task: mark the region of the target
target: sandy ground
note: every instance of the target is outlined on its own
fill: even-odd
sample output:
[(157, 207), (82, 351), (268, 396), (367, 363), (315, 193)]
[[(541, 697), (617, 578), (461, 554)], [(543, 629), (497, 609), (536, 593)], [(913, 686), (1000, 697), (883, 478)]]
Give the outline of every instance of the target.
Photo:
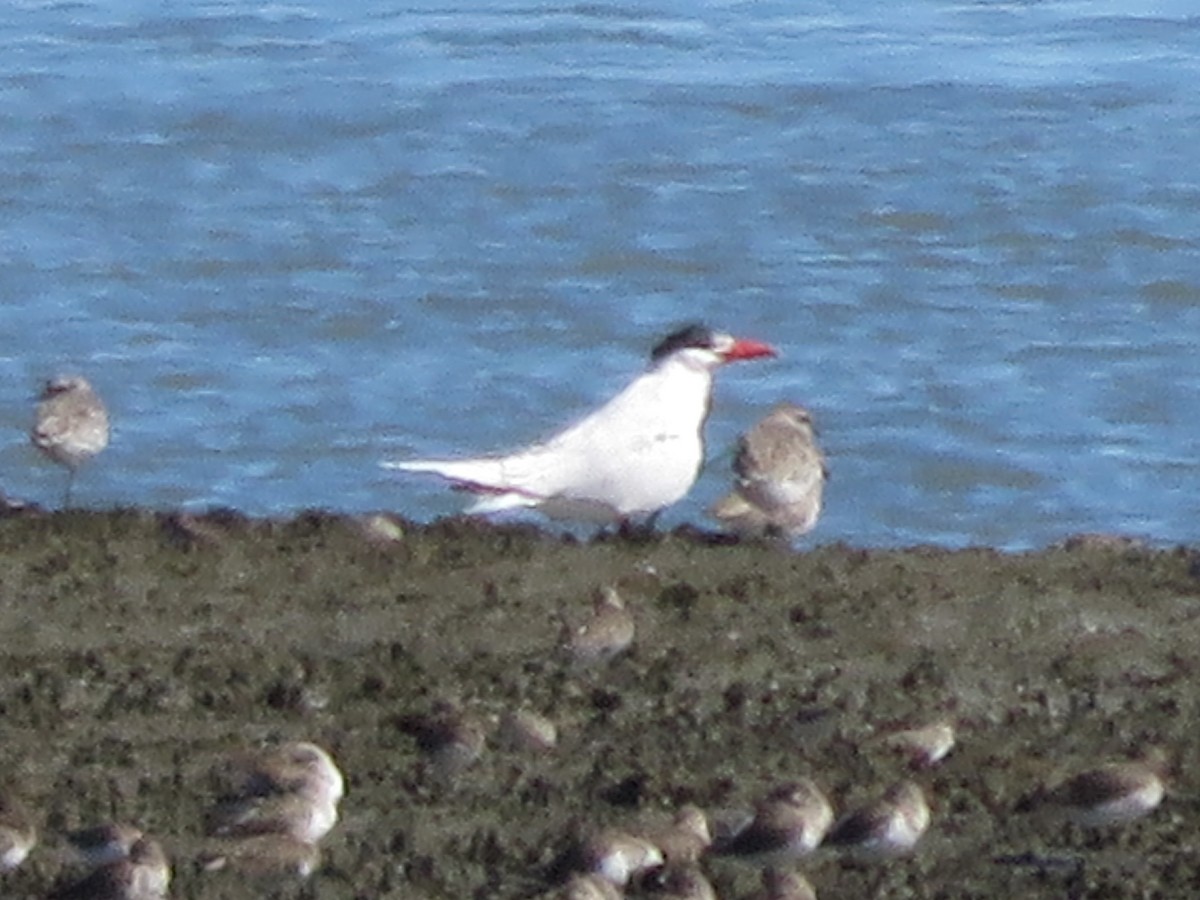
[[(41, 897), (64, 873), (61, 833), (108, 818), (133, 821), (163, 840), (175, 863), (174, 897), (513, 898), (555, 894), (559, 858), (581, 831), (662, 820), (687, 801), (716, 813), (745, 808), (773, 785), (805, 775), (816, 779), (840, 811), (905, 776), (914, 777), (934, 799), (933, 823), (913, 857), (863, 866), (824, 850), (799, 863), (823, 897), (1184, 897), (1200, 895), (1197, 660), (1200, 647), (1200, 558), (1193, 552), (1090, 543), (1022, 555), (928, 549), (874, 553), (837, 545), (796, 553), (761, 544), (723, 545), (690, 533), (581, 543), (539, 531), (455, 520), (426, 527), (312, 514), (288, 522), (250, 521), (229, 513), (197, 518), (128, 512), (15, 515), (1, 521), (0, 684), (5, 782), (37, 815), (43, 840), (22, 869), (2, 877), (4, 897)], [(330, 749), (349, 779), (340, 822), (325, 841), (323, 866), (306, 885), (276, 879), (259, 885), (195, 870), (206, 808), (213, 802), (212, 766), (229, 751), (290, 739), (310, 739)], [(1162, 808), (1136, 824), (1090, 830), (1014, 809), (1037, 784), (1152, 745), (1166, 749), (1175, 770)], [(616, 585), (637, 624), (633, 646), (611, 660), (582, 665), (562, 650), (562, 632), (587, 620), (594, 590)], [(890, 729), (939, 720), (956, 722), (960, 744), (942, 764), (913, 773), (886, 742)], [(506, 746), (493, 726), (512, 710), (533, 710), (558, 726), (558, 746), (544, 751)], [(724, 899), (756, 896), (758, 871), (746, 863), (710, 858), (702, 865)], [(452, 708), (464, 724), (464, 747), (481, 738), (479, 756), (429, 752), (431, 725)]]

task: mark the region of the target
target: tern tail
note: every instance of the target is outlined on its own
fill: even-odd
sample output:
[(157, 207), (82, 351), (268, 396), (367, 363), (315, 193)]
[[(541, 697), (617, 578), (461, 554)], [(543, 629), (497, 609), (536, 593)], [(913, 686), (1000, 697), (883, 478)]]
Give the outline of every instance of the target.
[(469, 511), (473, 513), (494, 511), (515, 507), (536, 505), (543, 498), (506, 482), (503, 460), (486, 458), (469, 460), (433, 460), (389, 461), (381, 464), (385, 468), (416, 473), (431, 473), (450, 481), (455, 489), (483, 495)]
[(386, 468), (416, 473), (431, 473), (446, 479), (463, 488), (483, 493), (497, 492), (510, 489), (503, 484), (503, 471), (499, 460), (491, 459), (477, 459), (473, 460), (430, 460), (392, 461), (381, 463)]

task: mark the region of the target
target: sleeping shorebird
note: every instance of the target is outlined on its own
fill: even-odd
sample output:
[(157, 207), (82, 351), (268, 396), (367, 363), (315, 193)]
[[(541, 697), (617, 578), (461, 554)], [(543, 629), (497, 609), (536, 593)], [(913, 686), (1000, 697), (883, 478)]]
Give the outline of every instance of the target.
[(22, 864), (37, 842), (37, 829), (32, 818), (21, 804), (6, 794), (0, 794), (0, 872), (12, 871)]
[(636, 628), (634, 620), (617, 591), (608, 585), (596, 590), (593, 599), (593, 614), (587, 621), (573, 629), (565, 625), (564, 644), (571, 659), (577, 664), (586, 665), (608, 662), (629, 648), (635, 638)]
[(246, 837), (268, 834), (286, 835), (300, 842), (315, 844), (333, 828), (338, 819), (337, 805), (292, 793), (284, 793), (265, 796), (254, 796), (222, 802), (211, 812), (208, 823), (208, 830), (211, 835), (221, 837)]
[(51, 459), (68, 469), (68, 479), (64, 499), (64, 507), (69, 506), (72, 486), (78, 466), (106, 448), (109, 441), (109, 421), (105, 405), (88, 381), (80, 376), (68, 375), (53, 378), (47, 381), (39, 398), (34, 425), (30, 436), (34, 445)]
[(911, 768), (919, 769), (932, 767), (942, 761), (956, 746), (956, 732), (954, 722), (947, 720), (939, 720), (923, 726), (893, 731), (885, 735), (883, 739), (885, 746), (908, 757)]
[(669, 335), (652, 350), (650, 368), (599, 409), (546, 441), (504, 456), (454, 460), (424, 460), (383, 463), (386, 468), (438, 474), (457, 488), (480, 495), (468, 513), (481, 514), (517, 509), (535, 509), (551, 517), (609, 524), (627, 524), (638, 518), (652, 519), (659, 511), (683, 498), (694, 484), (703, 461), (702, 429), (710, 409), (714, 372), (725, 363), (776, 355), (771, 346), (755, 341), (743, 340), (699, 326), (692, 326)]
[(169, 863), (158, 841), (144, 837), (131, 844), (127, 855), (97, 868), (81, 880), (55, 889), (49, 896), (54, 900), (162, 900), (166, 898), (171, 876)]
[(625, 831), (611, 828), (593, 834), (586, 838), (579, 847), (579, 855), (583, 870), (596, 875), (623, 889), (638, 875), (661, 866), (664, 861), (661, 851), (648, 840)]
[(103, 866), (127, 857), (132, 846), (143, 837), (143, 833), (139, 828), (125, 823), (113, 822), (106, 822), (101, 824), (80, 829), (69, 833), (66, 838), (74, 857), (79, 864), (91, 868)]
[(685, 804), (675, 814), (670, 824), (644, 830), (643, 836), (658, 848), (666, 864), (677, 867), (697, 864), (712, 844), (712, 837), (706, 813), (695, 804)]
[(810, 778), (777, 787), (757, 804), (753, 818), (747, 825), (713, 846), (713, 853), (748, 858), (766, 864), (774, 861), (800, 857), (811, 853), (820, 845), (833, 818), (832, 808), (824, 794)]
[(824, 456), (816, 445), (815, 432), (810, 414), (802, 407), (787, 402), (779, 404), (739, 440), (733, 468), (736, 476), (733, 490), (710, 507), (709, 514), (732, 531), (741, 535), (798, 537), (812, 530), (820, 514), (824, 484), (828, 475)]
[(842, 849), (862, 859), (877, 860), (906, 855), (912, 851), (930, 824), (930, 809), (924, 793), (915, 782), (904, 781), (890, 787), (880, 799), (862, 806), (848, 813), (834, 824), (825, 840), (826, 845)]
[(224, 762), (221, 775), (228, 789), (209, 814), (208, 833), (221, 837), (242, 837), (266, 834), (287, 835), (300, 842), (315, 843), (331, 830), (338, 820), (338, 805), (345, 792), (344, 777), (328, 753), (311, 742), (296, 741), (261, 751), (237, 754)]
[(763, 870), (762, 877), (763, 891), (761, 900), (816, 900), (816, 894), (812, 885), (804, 875), (797, 871), (769, 867)]
[(1121, 762), (1113, 762), (1082, 770), (1051, 787), (1038, 789), (1031, 800), (1024, 801), (1028, 807), (1041, 807), (1046, 812), (1059, 815), (1080, 826), (1093, 828), (1132, 822), (1152, 812), (1161, 802), (1165, 794), (1164, 776), (1166, 768), (1165, 754), (1155, 750), (1138, 759)]
[(337, 804), (345, 793), (344, 777), (328, 752), (317, 745), (306, 741), (293, 741), (260, 750), (235, 754), (226, 762), (226, 777), (232, 781), (232, 793), (246, 795), (264, 795), (274, 793), (297, 793), (324, 803)]

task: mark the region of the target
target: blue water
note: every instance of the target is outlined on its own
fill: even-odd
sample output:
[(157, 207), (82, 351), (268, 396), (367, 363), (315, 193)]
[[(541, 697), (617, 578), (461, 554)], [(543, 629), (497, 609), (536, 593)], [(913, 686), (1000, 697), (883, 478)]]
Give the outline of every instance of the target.
[(380, 459), (515, 448), (592, 408), (635, 374), (659, 335), (693, 318), (781, 346), (783, 358), (722, 371), (708, 434), (711, 463), (692, 494), (663, 520), (703, 522), (703, 509), (725, 486), (733, 438), (782, 397), (813, 408), (834, 473), (814, 541), (1035, 547), (1077, 531), (1122, 531), (1163, 543), (1195, 540), (1200, 509), (1200, 365), (1195, 348), (1200, 331), (1200, 16), (1191, 2), (721, 2), (394, 4), (107, 2), (11, 5), (0, 32), (0, 485), (6, 494), (55, 505), (65, 476), (27, 445), (33, 397), (42, 378), (60, 370), (86, 373), (110, 402), (113, 446), (79, 475), (75, 498), (81, 506), (236, 507), (255, 514), (389, 509), (423, 520), (456, 511), (463, 500), (434, 483), (378, 469)]

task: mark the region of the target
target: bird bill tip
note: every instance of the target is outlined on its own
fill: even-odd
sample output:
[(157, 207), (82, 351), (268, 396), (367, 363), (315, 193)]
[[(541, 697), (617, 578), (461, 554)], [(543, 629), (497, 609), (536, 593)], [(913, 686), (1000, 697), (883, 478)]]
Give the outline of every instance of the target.
[(416, 460), (384, 460), (379, 463), (381, 468), (389, 470), (409, 472), (419, 472), (428, 471), (426, 464), (422, 461)]

